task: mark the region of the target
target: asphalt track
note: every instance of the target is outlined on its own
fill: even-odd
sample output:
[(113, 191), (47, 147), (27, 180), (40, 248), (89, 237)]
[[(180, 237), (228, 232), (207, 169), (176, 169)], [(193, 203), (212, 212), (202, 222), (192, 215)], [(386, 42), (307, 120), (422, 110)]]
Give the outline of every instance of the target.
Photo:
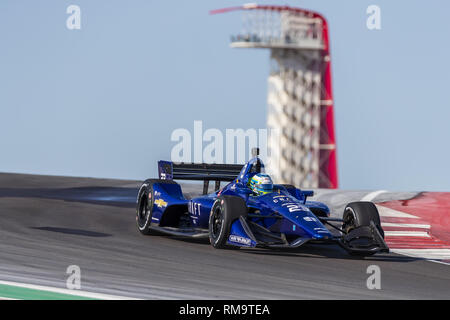
[[(0, 280), (64, 288), (68, 276), (65, 271), (69, 265), (78, 265), (81, 269), (82, 290), (115, 295), (149, 299), (450, 299), (450, 266), (394, 254), (383, 254), (361, 259), (352, 257), (337, 246), (306, 245), (298, 249), (273, 251), (258, 249), (216, 250), (204, 241), (195, 241), (166, 236), (143, 236), (136, 230), (134, 203), (139, 182), (133, 181), (7, 174), (0, 174)], [(346, 202), (363, 198), (368, 193), (362, 191), (319, 191), (317, 198), (330, 204), (338, 216)], [(368, 276), (366, 272), (368, 265), (379, 265), (381, 272), (381, 290), (369, 290), (366, 285)], [(415, 194), (402, 193), (398, 194), (383, 193), (376, 202), (411, 197)], [(186, 189), (192, 194), (200, 187), (190, 184)]]

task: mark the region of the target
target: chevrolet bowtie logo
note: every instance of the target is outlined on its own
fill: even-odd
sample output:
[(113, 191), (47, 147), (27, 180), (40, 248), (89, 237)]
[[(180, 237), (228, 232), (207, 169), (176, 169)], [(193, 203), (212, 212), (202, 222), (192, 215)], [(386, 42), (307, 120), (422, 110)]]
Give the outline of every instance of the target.
[(159, 207), (162, 208), (162, 207), (166, 207), (167, 206), (167, 202), (165, 202), (165, 201), (161, 199), (158, 199), (153, 202)]

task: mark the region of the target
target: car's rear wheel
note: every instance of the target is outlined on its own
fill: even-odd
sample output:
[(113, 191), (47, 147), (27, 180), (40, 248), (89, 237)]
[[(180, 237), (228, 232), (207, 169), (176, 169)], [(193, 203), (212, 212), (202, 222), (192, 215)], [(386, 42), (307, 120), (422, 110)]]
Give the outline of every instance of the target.
[(151, 181), (145, 181), (141, 186), (138, 193), (136, 211), (136, 221), (138, 229), (142, 234), (147, 235), (152, 234), (153, 232), (150, 227), (151, 227), (152, 212), (154, 199), (153, 194), (153, 185)]
[[(142, 234), (147, 235), (154, 234), (158, 234), (158, 232), (151, 228), (153, 212), (155, 192), (155, 187), (158, 192), (164, 189), (164, 185), (178, 185), (175, 181), (171, 180), (155, 179), (148, 179), (143, 182), (138, 192), (136, 208), (136, 221), (138, 229)], [(181, 188), (180, 193), (181, 195)]]
[(212, 207), (209, 219), (209, 237), (211, 245), (215, 248), (225, 248), (229, 236), (232, 223), (241, 216), (246, 216), (247, 212), (247, 207), (245, 202), (242, 198), (234, 196), (220, 196), (215, 202)]

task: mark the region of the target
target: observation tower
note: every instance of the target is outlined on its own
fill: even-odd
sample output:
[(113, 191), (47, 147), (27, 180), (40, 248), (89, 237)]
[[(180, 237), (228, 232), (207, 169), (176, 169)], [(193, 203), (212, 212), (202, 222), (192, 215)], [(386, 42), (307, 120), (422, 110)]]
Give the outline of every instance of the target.
[(210, 14), (217, 14), (238, 11), (242, 13), (242, 31), (231, 36), (231, 48), (258, 48), (270, 50), (271, 63), (270, 74), (268, 78), (268, 92), (267, 101), (268, 157), (267, 168), (275, 180), (305, 188), (337, 188), (338, 184), (332, 89), (331, 66), (328, 27), (327, 22), (323, 16), (315, 12), (286, 6), (278, 6), (247, 4), (242, 6), (213, 10)]

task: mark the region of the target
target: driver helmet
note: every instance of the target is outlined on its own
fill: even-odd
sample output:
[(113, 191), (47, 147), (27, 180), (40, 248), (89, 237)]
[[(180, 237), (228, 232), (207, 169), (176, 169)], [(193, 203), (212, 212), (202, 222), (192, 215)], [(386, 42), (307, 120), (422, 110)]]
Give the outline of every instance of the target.
[(273, 184), (272, 180), (269, 175), (262, 173), (257, 173), (250, 179), (249, 186), (252, 191), (256, 194), (258, 195), (262, 195), (267, 194), (273, 192)]

